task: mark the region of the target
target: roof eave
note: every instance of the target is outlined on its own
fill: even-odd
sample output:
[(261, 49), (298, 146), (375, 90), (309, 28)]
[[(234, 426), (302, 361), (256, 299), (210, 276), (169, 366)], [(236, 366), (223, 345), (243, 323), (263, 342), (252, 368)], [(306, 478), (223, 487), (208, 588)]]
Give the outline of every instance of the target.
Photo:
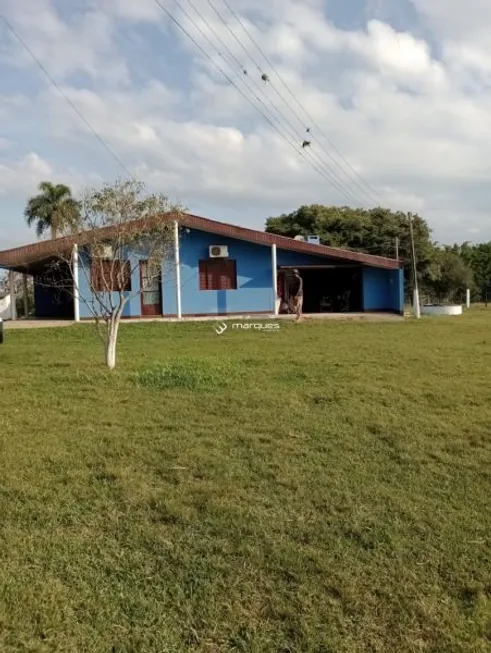
[[(167, 220), (177, 220), (183, 226), (229, 238), (241, 240), (265, 246), (275, 245), (280, 249), (298, 252), (336, 260), (356, 262), (362, 265), (387, 269), (398, 269), (402, 267), (402, 263), (398, 260), (337, 248), (313, 244), (278, 235), (216, 221), (190, 214), (166, 214), (159, 217)], [(35, 243), (26, 246), (0, 252), (0, 267), (25, 270), (31, 265), (56, 256), (63, 252), (67, 252), (76, 243), (83, 245), (90, 241), (87, 234), (82, 233), (77, 236), (73, 236)], [(148, 224), (148, 218), (135, 222), (135, 229), (139, 224), (144, 225)], [(107, 227), (100, 230), (105, 233), (110, 237), (111, 228)]]

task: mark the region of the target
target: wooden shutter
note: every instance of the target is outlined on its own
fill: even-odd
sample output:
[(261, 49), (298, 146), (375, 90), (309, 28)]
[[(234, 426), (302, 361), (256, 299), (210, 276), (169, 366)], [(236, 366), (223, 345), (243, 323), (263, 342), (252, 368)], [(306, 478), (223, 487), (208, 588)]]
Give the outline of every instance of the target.
[(92, 286), (95, 292), (115, 291), (131, 291), (131, 266), (129, 261), (116, 261), (94, 258), (91, 266)]
[(237, 289), (236, 264), (236, 260), (225, 260), (221, 261), (221, 265), (217, 271), (218, 273), (218, 290), (230, 290)]
[(203, 260), (199, 262), (199, 270), (200, 290), (232, 290), (237, 289), (237, 284), (236, 261), (228, 259), (211, 259), (207, 260)]
[(208, 272), (207, 261), (203, 260), (199, 260), (199, 284), (200, 290), (204, 291), (209, 289), (208, 286)]

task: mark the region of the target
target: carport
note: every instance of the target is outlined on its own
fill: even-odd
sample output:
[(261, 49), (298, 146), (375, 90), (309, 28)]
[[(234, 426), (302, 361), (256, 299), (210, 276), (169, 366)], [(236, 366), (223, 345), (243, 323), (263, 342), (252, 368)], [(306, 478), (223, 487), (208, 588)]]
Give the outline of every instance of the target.
[(308, 314), (327, 313), (362, 312), (363, 308), (363, 283), (362, 266), (358, 264), (331, 264), (325, 265), (280, 266), (279, 271), (278, 287), (282, 303), (289, 303), (289, 284), (293, 269), (297, 269), (303, 280), (304, 289), (303, 311)]
[[(28, 277), (32, 278), (33, 282), (35, 313), (37, 318), (71, 320), (75, 319), (74, 296), (74, 287), (73, 280), (68, 264), (62, 261), (55, 253), (62, 239), (58, 241), (44, 241), (29, 246), (12, 249), (0, 253), (0, 267), (8, 271), (9, 277), (10, 309), (10, 318), (15, 321), (18, 317), (17, 302), (20, 293), (23, 297), (23, 318), (28, 317), (28, 299), (27, 295)], [(21, 274), (23, 281), (21, 294), (18, 288), (18, 279)], [(67, 242), (67, 252), (73, 246)]]

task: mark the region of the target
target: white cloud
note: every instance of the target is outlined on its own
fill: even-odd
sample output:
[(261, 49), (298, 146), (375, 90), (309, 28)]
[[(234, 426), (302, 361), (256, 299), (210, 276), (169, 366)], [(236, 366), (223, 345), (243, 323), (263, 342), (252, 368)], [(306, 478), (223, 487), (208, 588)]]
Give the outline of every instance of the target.
[[(336, 29), (322, 0), (270, 0), (232, 0), (254, 38), (274, 61), (295, 96), (353, 165), (394, 207), (421, 212), (430, 219), (440, 240), (468, 237), (468, 230), (479, 230), (483, 237), (491, 238), (484, 207), (491, 197), (488, 185), (488, 162), (491, 156), (491, 49), (485, 37), (491, 21), (488, 8), (482, 21), (469, 17), (472, 8), (454, 0), (411, 0), (438, 43), (438, 49), (418, 35), (372, 19), (362, 30)], [(199, 211), (201, 205), (214, 208), (224, 219), (228, 210), (259, 227), (265, 215), (278, 213), (308, 202), (344, 203), (346, 199), (315, 172), (196, 50), (181, 34), (175, 36), (191, 57), (182, 60), (182, 48), (176, 48), (175, 75), (163, 81), (146, 74), (143, 64), (137, 80), (131, 78), (128, 63), (134, 54), (115, 37), (121, 25), (137, 30), (168, 23), (153, 0), (82, 0), (83, 8), (68, 22), (55, 8), (54, 0), (37, 0), (35, 9), (29, 0), (5, 0), (8, 16), (60, 83), (72, 102), (133, 173)], [(80, 186), (91, 174), (112, 178), (122, 171), (53, 88), (31, 94), (32, 112), (24, 133), (46, 133), (39, 148), (26, 141), (2, 150), (0, 192), (9, 197), (27, 196), (44, 176)], [(298, 149), (307, 126), (311, 127), (312, 150), (305, 150), (333, 165), (323, 147), (336, 154), (263, 61), (260, 67), (270, 74), (272, 83), (263, 84), (259, 72), (204, 0), (192, 0), (246, 69), (253, 91), (243, 90), (252, 101), (258, 94), (269, 107), (273, 101), (297, 132), (289, 136)], [(14, 123), (15, 101), (22, 103), (22, 94), (0, 96), (0, 114)], [(230, 14), (223, 10), (223, 15), (247, 48), (254, 49)], [(33, 65), (17, 47), (9, 52), (26, 70)], [(338, 171), (343, 184), (361, 200), (363, 191)], [(85, 72), (88, 84), (69, 82), (73, 72)], [(14, 132), (20, 135), (27, 106), (23, 105)], [(240, 85), (243, 75), (239, 68), (227, 72)], [(277, 97), (272, 84), (282, 93), (291, 110)], [(470, 5), (477, 9), (481, 0), (471, 0)], [(225, 67), (223, 60), (215, 53), (214, 60)], [(0, 137), (13, 141), (7, 132)]]
[(489, 86), (491, 81), (491, 43), (489, 39), (489, 31), (491, 24), (491, 4), (485, 0), (469, 0), (465, 3), (455, 0), (412, 0), (414, 5), (441, 45), (443, 60), (457, 73), (466, 77), (466, 73), (484, 73), (486, 78), (479, 80)]
[[(76, 16), (70, 24), (66, 23), (57, 12), (52, 0), (38, 0), (34, 3), (30, 0), (3, 0), (9, 22), (27, 47), (55, 79), (60, 79), (77, 72), (82, 72), (94, 78), (114, 83), (128, 80), (128, 72), (125, 62), (118, 57), (113, 48), (114, 24), (106, 14), (95, 9)], [(24, 67), (33, 66), (33, 61), (29, 52), (11, 34), (12, 46), (11, 63)]]
[(31, 152), (20, 160), (14, 162), (10, 165), (0, 164), (0, 194), (24, 192), (32, 191), (35, 186), (42, 180), (51, 176), (53, 169), (50, 164), (35, 153)]
[(7, 94), (0, 94), (0, 118), (5, 119), (12, 116), (15, 112), (22, 108), (27, 106), (29, 102), (27, 97), (20, 94), (9, 95)]
[(55, 179), (60, 183), (65, 183), (77, 190), (90, 183), (100, 183), (103, 179), (98, 175), (94, 174), (84, 175), (74, 170), (61, 169), (54, 166), (35, 152), (31, 152), (24, 156), (13, 160), (8, 164), (0, 162), (0, 195), (16, 196), (23, 199), (27, 196), (35, 192), (40, 182), (51, 179)]
[(465, 4), (458, 0), (412, 0), (413, 4), (418, 11), (428, 22), (432, 29), (445, 39), (449, 38), (457, 40), (478, 34), (488, 34), (491, 21), (491, 6), (487, 0), (468, 0)]
[(119, 18), (131, 21), (153, 21), (162, 17), (162, 11), (154, 0), (91, 0), (90, 3), (93, 9), (100, 9)]

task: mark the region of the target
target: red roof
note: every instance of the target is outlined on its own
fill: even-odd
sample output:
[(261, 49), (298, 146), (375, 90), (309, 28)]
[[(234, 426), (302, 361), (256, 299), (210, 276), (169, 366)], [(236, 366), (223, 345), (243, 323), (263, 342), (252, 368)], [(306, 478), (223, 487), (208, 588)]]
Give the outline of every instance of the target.
[[(220, 236), (237, 239), (268, 246), (275, 244), (279, 249), (292, 251), (345, 261), (357, 262), (368, 266), (389, 269), (398, 269), (402, 264), (397, 260), (344, 249), (312, 244), (294, 239), (260, 231), (220, 222), (189, 214), (182, 214), (178, 216), (168, 214), (163, 216), (166, 220), (177, 219), (181, 226), (216, 234)], [(0, 267), (13, 268), (26, 268), (30, 265), (54, 257), (62, 251), (67, 250), (76, 243), (82, 245), (88, 241), (86, 234), (82, 233), (76, 236), (36, 242), (32, 244), (0, 252)], [(144, 229), (144, 221), (135, 221), (135, 227), (140, 226)], [(109, 237), (111, 228), (109, 227), (100, 231), (107, 231)]]

